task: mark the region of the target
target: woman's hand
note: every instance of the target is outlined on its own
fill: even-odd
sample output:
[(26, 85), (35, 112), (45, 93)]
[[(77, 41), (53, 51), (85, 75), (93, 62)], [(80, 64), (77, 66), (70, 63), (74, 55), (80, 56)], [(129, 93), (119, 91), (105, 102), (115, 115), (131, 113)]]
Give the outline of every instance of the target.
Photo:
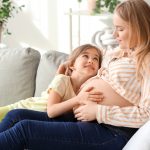
[(77, 106), (79, 107), (74, 108), (74, 115), (76, 119), (77, 117), (77, 120), (82, 121), (91, 121), (96, 120), (97, 107), (97, 103), (89, 101), (85, 101), (83, 105)]
[(80, 104), (84, 104), (84, 101), (88, 101), (86, 100), (96, 102), (98, 103), (102, 101), (104, 97), (103, 94), (104, 93), (99, 92), (101, 91), (96, 90), (92, 87), (89, 87), (79, 92), (79, 94), (77, 95), (79, 99), (78, 103)]
[(106, 69), (102, 67), (98, 70), (97, 75), (99, 78), (101, 75), (105, 75), (106, 73)]

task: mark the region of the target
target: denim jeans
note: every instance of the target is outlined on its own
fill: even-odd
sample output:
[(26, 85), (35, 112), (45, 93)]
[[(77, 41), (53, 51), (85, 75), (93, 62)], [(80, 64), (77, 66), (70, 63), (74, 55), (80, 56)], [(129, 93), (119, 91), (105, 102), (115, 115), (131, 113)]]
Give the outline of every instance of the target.
[(21, 150), (25, 149), (34, 150), (77, 150), (110, 150), (114, 149), (117, 150), (121, 150), (127, 142), (137, 129), (131, 128), (124, 128), (112, 126), (111, 125), (99, 124), (96, 122), (79, 122), (74, 119), (72, 115), (65, 115), (52, 119), (48, 118), (47, 114), (43, 112), (39, 112), (30, 110), (21, 110), (20, 109), (16, 110), (10, 111), (0, 125), (0, 131), (1, 129), (0, 138), (0, 150)]

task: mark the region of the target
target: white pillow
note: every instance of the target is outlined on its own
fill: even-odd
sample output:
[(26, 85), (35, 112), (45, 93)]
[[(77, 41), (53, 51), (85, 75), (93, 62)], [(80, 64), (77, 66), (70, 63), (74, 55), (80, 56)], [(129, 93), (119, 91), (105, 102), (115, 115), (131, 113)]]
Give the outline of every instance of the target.
[(128, 142), (123, 149), (124, 150), (150, 150), (150, 120), (142, 126), (132, 137)]

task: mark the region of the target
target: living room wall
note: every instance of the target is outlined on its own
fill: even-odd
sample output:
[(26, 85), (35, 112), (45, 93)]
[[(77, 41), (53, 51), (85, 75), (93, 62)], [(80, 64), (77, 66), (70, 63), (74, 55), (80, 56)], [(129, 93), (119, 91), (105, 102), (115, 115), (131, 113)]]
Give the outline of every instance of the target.
[(24, 4), (25, 6), (22, 11), (15, 15), (14, 18), (10, 18), (9, 22), (8, 23), (8, 28), (11, 33), (11, 35), (3, 35), (3, 43), (5, 43), (7, 47), (26, 47), (30, 46), (39, 50), (44, 50), (57, 49), (57, 0), (13, 0), (19, 5)]
[[(71, 51), (69, 46), (70, 42), (69, 31), (69, 16), (65, 14), (67, 13), (70, 7), (74, 10), (72, 11), (77, 11), (78, 9), (78, 5), (77, 0), (37, 0), (13, 0), (19, 5), (24, 4), (25, 6), (22, 11), (15, 15), (14, 18), (11, 18), (8, 23), (8, 28), (11, 33), (11, 35), (7, 35), (3, 36), (3, 41), (7, 46), (8, 47), (12, 48), (13, 47), (28, 47), (28, 46), (32, 47), (41, 51), (45, 51), (53, 49), (55, 50), (62, 51), (68, 53)], [(91, 37), (94, 32), (100, 28), (104, 27), (103, 22), (99, 21), (99, 18), (95, 17), (85, 16), (83, 15), (81, 18), (81, 44), (86, 43), (91, 41)], [(77, 46), (78, 46), (78, 34), (77, 36), (78, 30), (78, 20), (77, 15), (76, 15), (72, 17), (73, 19), (73, 48)], [(86, 9), (86, 4), (84, 4), (86, 2), (85, 0), (81, 9)]]
[[(24, 4), (25, 6), (22, 11), (15, 15), (14, 18), (11, 18), (8, 23), (8, 28), (12, 35), (3, 35), (3, 41), (9, 48), (16, 47), (32, 47), (40, 51), (55, 50), (62, 51), (70, 54), (70, 50), (69, 43), (70, 45), (69, 32), (69, 23), (68, 16), (64, 13), (68, 12), (69, 8), (78, 9), (77, 0), (37, 0), (13, 0), (19, 5)], [(80, 28), (81, 32), (81, 37), (80, 42), (81, 44), (86, 43), (91, 41), (92, 34), (98, 30), (110, 25), (110, 23), (104, 23), (108, 19), (103, 20), (97, 16), (86, 16), (82, 15), (81, 18)], [(77, 19), (78, 21), (77, 15), (74, 15), (73, 18), (73, 48), (78, 46), (78, 34), (77, 36), (78, 30), (78, 24)], [(81, 9), (85, 9), (86, 4), (81, 8)], [(150, 0), (145, 0), (149, 3), (150, 3)], [(82, 1), (85, 2), (87, 1)]]

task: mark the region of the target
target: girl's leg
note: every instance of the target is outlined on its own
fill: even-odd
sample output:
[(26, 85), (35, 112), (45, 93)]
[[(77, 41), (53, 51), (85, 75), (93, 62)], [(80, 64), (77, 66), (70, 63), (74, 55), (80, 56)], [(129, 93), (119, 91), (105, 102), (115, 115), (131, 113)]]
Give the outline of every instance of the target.
[(57, 119), (57, 121), (75, 121), (74, 116), (73, 118), (73, 114), (70, 113), (70, 114), (63, 115), (59, 117), (55, 118), (55, 119), (49, 118), (46, 112), (42, 112), (30, 110), (24, 109), (17, 109), (9, 111), (5, 117), (0, 124), (0, 132), (2, 132), (10, 128), (15, 124), (20, 121), (23, 120), (27, 119), (30, 120), (48, 121), (56, 121), (54, 120)]
[(41, 97), (32, 97), (22, 100), (20, 100), (14, 103), (9, 105), (9, 106), (11, 110), (16, 109), (27, 109), (39, 111), (46, 112), (47, 108), (47, 100)]
[(93, 123), (81, 122), (49, 122), (39, 121), (27, 120), (23, 120), (15, 125), (15, 126), (4, 132), (0, 133), (0, 146), (1, 150), (10, 150), (8, 149), (15, 150), (31, 149), (34, 150), (69, 150), (110, 150), (114, 149), (117, 150), (121, 150), (126, 143), (129, 139), (130, 138), (127, 134), (127, 132), (123, 132), (119, 130), (116, 129), (114, 130), (102, 124)]

